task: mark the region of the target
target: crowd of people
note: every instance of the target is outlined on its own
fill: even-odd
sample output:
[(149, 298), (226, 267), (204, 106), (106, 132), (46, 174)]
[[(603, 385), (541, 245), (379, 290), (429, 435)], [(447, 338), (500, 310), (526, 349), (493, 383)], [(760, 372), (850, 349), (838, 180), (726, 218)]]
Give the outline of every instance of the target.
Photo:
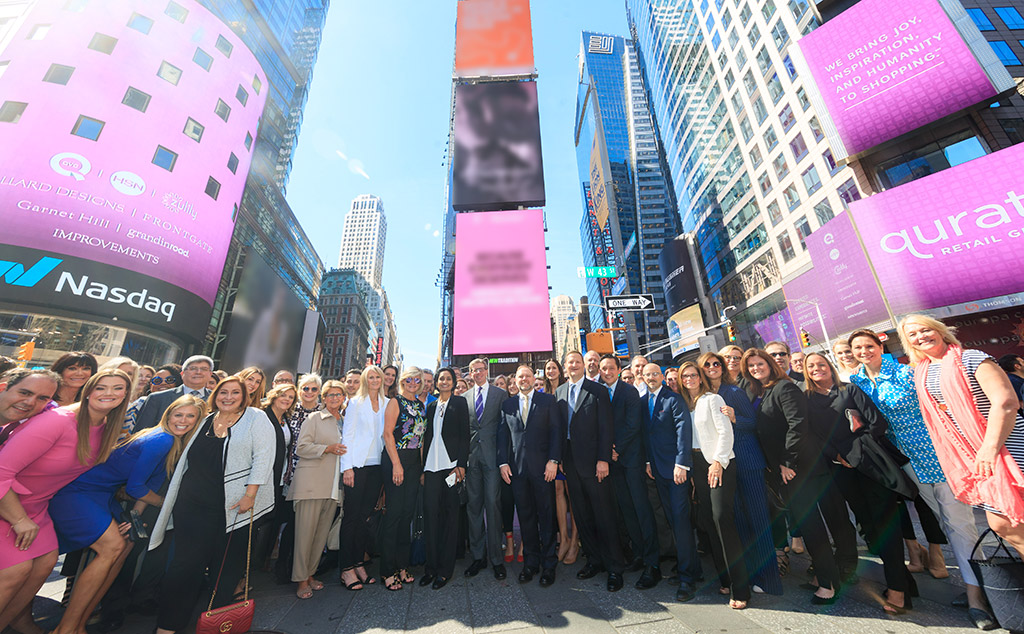
[[(813, 568), (809, 602), (834, 604), (845, 585), (858, 583), (858, 533), (882, 563), (886, 588), (880, 599), (886, 615), (910, 611), (918, 591), (913, 572), (948, 577), (941, 546), (949, 543), (967, 588), (963, 603), (977, 628), (997, 626), (969, 560), (978, 537), (973, 510), (982, 509), (992, 530), (1024, 556), (1024, 359), (964, 350), (949, 327), (926, 316), (905, 317), (897, 329), (909, 366), (888, 355), (878, 334), (860, 329), (825, 352), (793, 352), (781, 341), (745, 350), (732, 345), (667, 370), (639, 355), (625, 368), (614, 355), (574, 352), (537, 368), (521, 364), (511, 376), (488, 377), (488, 361), (474, 358), (467, 371), (367, 366), (334, 380), (249, 367), (228, 376), (203, 355), (153, 369), (121, 356), (101, 364), (89, 353), (66, 353), (47, 369), (1, 368), (0, 385), (0, 628), (36, 634), (31, 601), (64, 553), (65, 609), (55, 633), (78, 634), (98, 615), (100, 631), (115, 631), (129, 609), (154, 614), (159, 634), (185, 631), (204, 597), (214, 609), (248, 597), (250, 561), (307, 600), (325, 588), (324, 572), (337, 567), (342, 588), (356, 592), (374, 584), (392, 592), (414, 583), (440, 590), (452, 579), (457, 557), (467, 557), (467, 578), (488, 569), (501, 581), (518, 560), (518, 583), (555, 584), (558, 567), (584, 557), (578, 579), (605, 575), (607, 591), (619, 591), (627, 573), (640, 573), (634, 587), (647, 591), (663, 581), (662, 558), (672, 558), (677, 601), (690, 601), (705, 576), (699, 553), (710, 556), (712, 583), (733, 609), (744, 609), (757, 593), (781, 594), (791, 552), (808, 552)], [(915, 509), (929, 546), (918, 544), (908, 506)]]

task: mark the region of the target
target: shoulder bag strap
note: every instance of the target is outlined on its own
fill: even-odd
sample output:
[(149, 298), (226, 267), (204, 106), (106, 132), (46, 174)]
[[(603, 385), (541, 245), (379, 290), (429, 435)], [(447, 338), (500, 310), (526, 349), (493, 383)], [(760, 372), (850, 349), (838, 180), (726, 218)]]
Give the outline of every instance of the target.
[[(246, 559), (246, 571), (244, 583), (244, 601), (248, 601), (249, 578), (252, 535), (254, 516), (254, 509), (250, 509), (250, 520), (248, 530), (248, 543)], [(212, 610), (212, 605), (217, 593), (222, 573), (225, 565), (233, 531), (229, 531), (228, 538), (225, 547), (225, 551), (215, 584), (208, 607), (208, 611)]]

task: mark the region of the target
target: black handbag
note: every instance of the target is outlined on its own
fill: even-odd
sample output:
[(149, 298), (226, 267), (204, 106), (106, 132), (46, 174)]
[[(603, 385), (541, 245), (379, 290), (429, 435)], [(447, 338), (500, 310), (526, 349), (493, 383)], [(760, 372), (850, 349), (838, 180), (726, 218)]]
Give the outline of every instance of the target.
[[(1024, 563), (1012, 553), (1003, 540), (996, 535), (999, 544), (991, 557), (980, 559), (976, 557), (984, 539), (990, 533), (996, 534), (989, 528), (979, 538), (971, 554), (970, 565), (975, 573), (996, 618), (1002, 627), (1013, 632), (1024, 631)], [(1000, 550), (1006, 554), (1000, 556)]]

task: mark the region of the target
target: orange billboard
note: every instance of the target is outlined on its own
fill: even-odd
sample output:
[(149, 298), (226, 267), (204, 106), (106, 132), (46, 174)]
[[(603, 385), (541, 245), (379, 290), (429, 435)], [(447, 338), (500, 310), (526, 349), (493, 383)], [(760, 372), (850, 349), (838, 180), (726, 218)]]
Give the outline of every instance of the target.
[(455, 73), (460, 77), (501, 76), (526, 74), (534, 72), (534, 63), (529, 0), (459, 0), (457, 12)]

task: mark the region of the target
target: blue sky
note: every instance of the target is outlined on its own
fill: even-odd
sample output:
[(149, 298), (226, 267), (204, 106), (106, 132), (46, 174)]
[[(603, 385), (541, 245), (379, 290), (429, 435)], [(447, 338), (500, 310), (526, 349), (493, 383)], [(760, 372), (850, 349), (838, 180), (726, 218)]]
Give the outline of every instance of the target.
[[(444, 212), (444, 153), (447, 137), (454, 44), (456, 0), (366, 2), (361, 0), (333, 0), (329, 12), (287, 191), (288, 201), (327, 267), (336, 266), (344, 216), (353, 197), (366, 193), (382, 197), (388, 222), (384, 277), (407, 364), (434, 366), (436, 358), (440, 313), (436, 278), (440, 263), (441, 239), (433, 233), (440, 230)], [(581, 204), (572, 134), (581, 30), (628, 35), (623, 0), (533, 0), (532, 9), (547, 205), (551, 296), (565, 293), (577, 300), (585, 291), (584, 282), (576, 277), (576, 267), (582, 265), (579, 234)]]

